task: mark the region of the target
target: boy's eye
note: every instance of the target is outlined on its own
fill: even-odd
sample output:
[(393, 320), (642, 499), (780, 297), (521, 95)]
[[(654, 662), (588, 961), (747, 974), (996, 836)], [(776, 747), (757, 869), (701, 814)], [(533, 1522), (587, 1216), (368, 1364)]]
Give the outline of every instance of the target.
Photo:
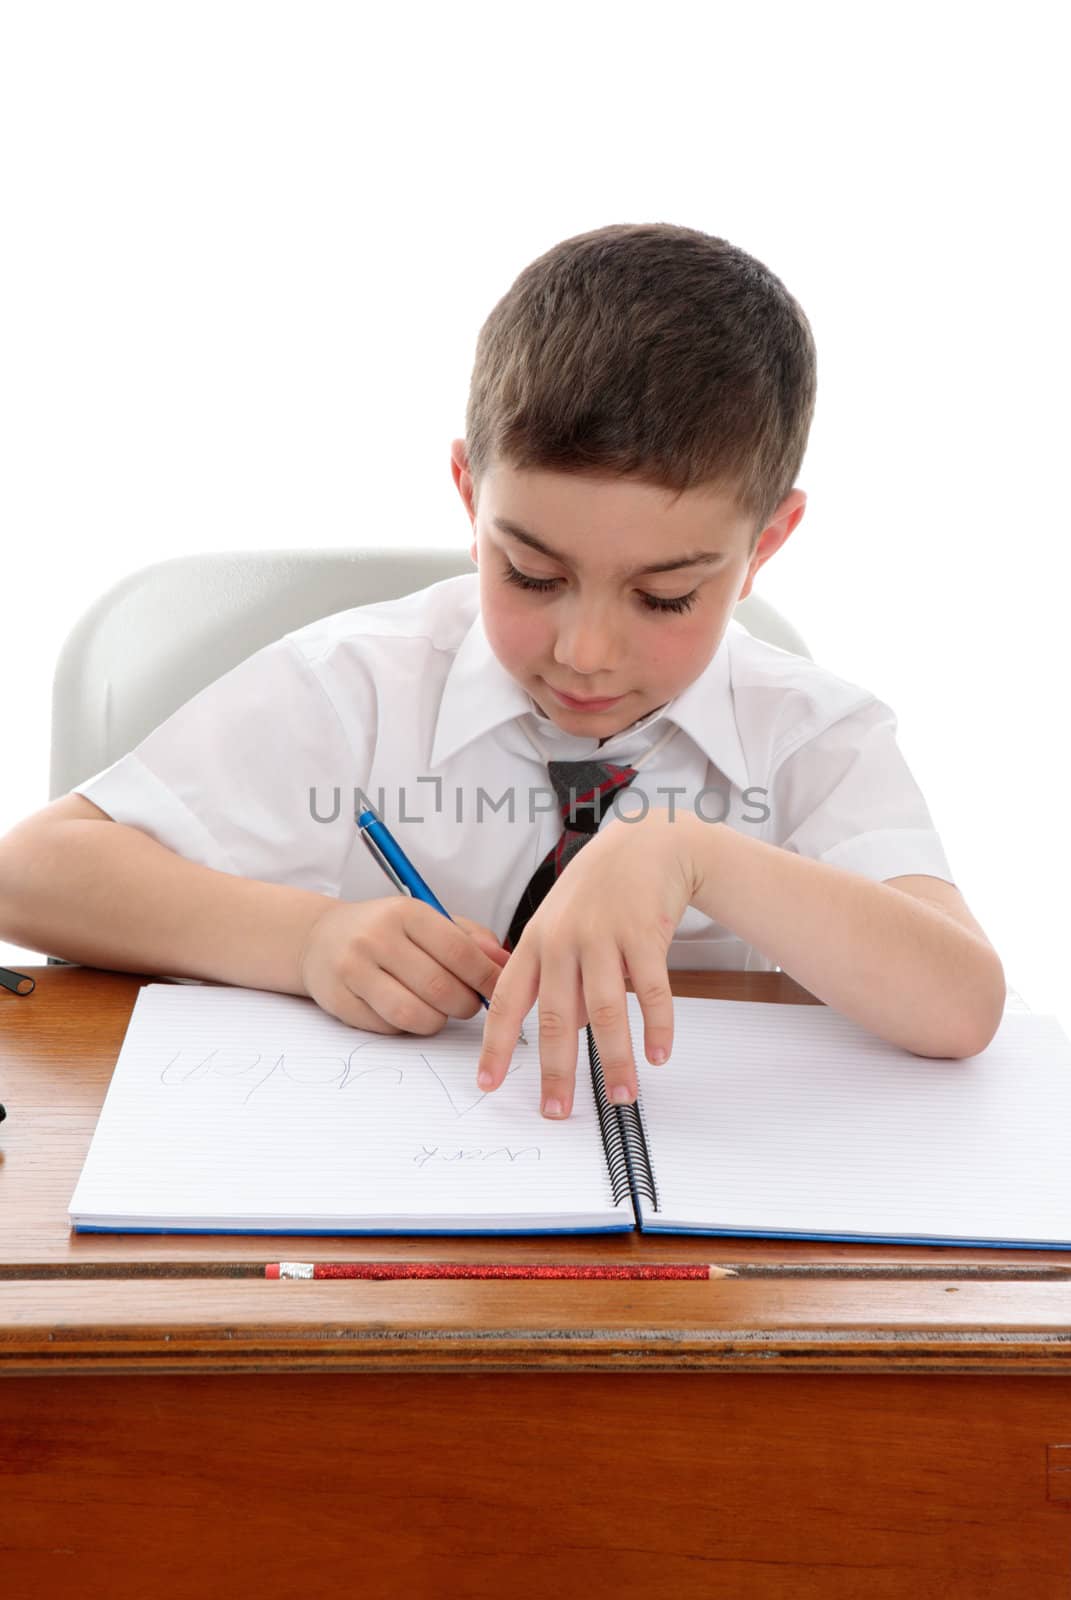
[(552, 578), (535, 578), (523, 573), (507, 560), (506, 565), (506, 580), (528, 591), (545, 592), (552, 590), (560, 580)]
[(651, 611), (681, 613), (691, 609), (697, 598), (698, 591), (694, 590), (685, 595), (671, 598), (653, 596), (642, 592), (640, 597), (646, 607)]
[[(675, 597), (659, 597), (638, 590), (638, 597), (646, 610), (663, 613), (682, 613), (691, 609), (697, 598), (698, 591), (694, 590), (687, 594)], [(505, 576), (507, 581), (529, 592), (547, 593), (553, 591), (562, 580), (555, 578), (537, 578), (523, 573), (507, 560)]]

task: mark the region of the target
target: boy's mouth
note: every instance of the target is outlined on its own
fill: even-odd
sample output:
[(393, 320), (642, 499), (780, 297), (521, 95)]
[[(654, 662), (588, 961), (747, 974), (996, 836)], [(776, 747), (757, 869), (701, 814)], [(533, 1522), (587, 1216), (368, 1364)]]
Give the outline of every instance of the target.
[(621, 695), (605, 698), (587, 698), (583, 699), (566, 694), (548, 684), (555, 697), (565, 706), (570, 709), (593, 712), (603, 711), (616, 705), (625, 697)]

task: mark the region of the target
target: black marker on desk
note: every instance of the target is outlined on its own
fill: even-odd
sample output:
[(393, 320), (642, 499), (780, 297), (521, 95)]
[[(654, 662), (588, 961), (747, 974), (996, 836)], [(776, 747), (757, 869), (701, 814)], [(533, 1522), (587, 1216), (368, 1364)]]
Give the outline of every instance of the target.
[[(427, 904), (449, 920), (453, 919), (414, 867), (384, 824), (372, 809), (365, 809), (358, 817), (357, 822), (361, 837), (378, 864), (396, 888)], [(486, 1010), (490, 1003), (480, 994), (481, 1003)], [(528, 1044), (522, 1029), (519, 1035), (520, 1042)]]
[(34, 991), (36, 984), (34, 978), (0, 967), (0, 985), (18, 995), (28, 995)]

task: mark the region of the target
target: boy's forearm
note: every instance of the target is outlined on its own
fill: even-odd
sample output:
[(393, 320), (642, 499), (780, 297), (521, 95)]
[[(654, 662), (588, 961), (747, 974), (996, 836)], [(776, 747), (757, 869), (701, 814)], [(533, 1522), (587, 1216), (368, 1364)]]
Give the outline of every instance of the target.
[(333, 901), (325, 895), (225, 874), (187, 861), (139, 830), (109, 821), (58, 820), (20, 825), (0, 843), (0, 938), (71, 961), (116, 970), (199, 978), (296, 994), (303, 993), (298, 964), (306, 935), (315, 920)]
[(921, 1055), (963, 1057), (985, 1049), (1000, 1023), (1006, 991), (1002, 965), (994, 949), (938, 909), (891, 886), (741, 834), (723, 824), (709, 825), (696, 820), (692, 856), (701, 880), (692, 904), (760, 951), (815, 996), (879, 1036)]

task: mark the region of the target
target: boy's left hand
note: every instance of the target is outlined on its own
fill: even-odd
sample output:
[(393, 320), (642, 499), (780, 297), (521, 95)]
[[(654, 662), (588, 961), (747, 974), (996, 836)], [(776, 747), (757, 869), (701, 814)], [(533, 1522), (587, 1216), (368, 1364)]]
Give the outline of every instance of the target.
[(673, 1012), (666, 957), (680, 918), (698, 888), (693, 829), (702, 823), (679, 809), (671, 820), (667, 808), (651, 808), (641, 820), (614, 819), (576, 854), (528, 922), (491, 995), (478, 1068), (479, 1087), (496, 1089), (506, 1075), (523, 1019), (538, 996), (543, 1115), (567, 1117), (572, 1109), (580, 1028), (590, 1021), (611, 1101), (622, 1087), (629, 1102), (639, 1089), (628, 1023), (625, 978), (629, 977), (644, 1015), (646, 1058), (655, 1064), (667, 1059), (672, 1046)]

